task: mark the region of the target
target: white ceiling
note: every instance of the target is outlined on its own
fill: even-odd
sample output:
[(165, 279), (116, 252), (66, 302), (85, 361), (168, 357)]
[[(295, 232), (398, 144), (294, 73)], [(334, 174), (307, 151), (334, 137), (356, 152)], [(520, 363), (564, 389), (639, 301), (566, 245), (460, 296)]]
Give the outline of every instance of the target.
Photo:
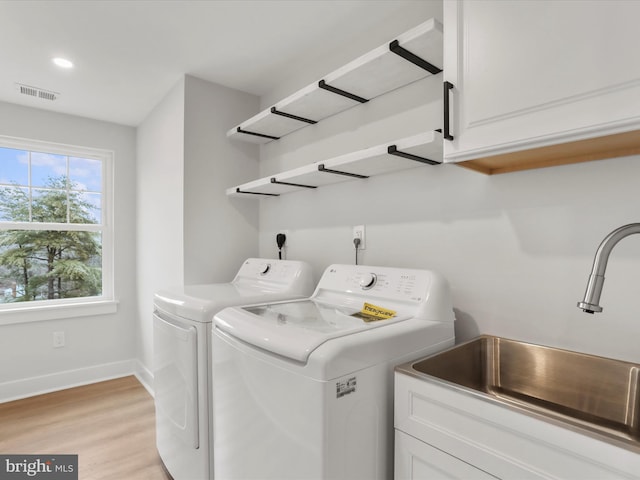
[[(332, 49), (366, 31), (416, 0), (180, 0), (0, 0), (0, 101), (14, 103), (128, 125), (138, 125), (171, 88), (186, 74), (258, 95), (268, 93), (286, 76), (287, 70), (323, 44)], [(17, 83), (58, 92), (60, 97), (53, 102), (18, 94)], [(68, 58), (76, 64), (72, 70), (62, 70), (50, 61), (57, 56)]]

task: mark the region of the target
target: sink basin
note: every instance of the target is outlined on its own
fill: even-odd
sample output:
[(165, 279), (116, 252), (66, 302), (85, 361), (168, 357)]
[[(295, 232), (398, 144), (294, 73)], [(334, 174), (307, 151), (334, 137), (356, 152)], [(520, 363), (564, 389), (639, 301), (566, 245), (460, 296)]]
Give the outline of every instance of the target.
[(640, 387), (639, 383), (640, 365), (611, 359), (490, 336), (482, 336), (421, 360), (400, 366), (397, 371), (418, 377), (438, 379), (489, 399), (553, 421), (612, 440), (634, 450), (640, 450)]

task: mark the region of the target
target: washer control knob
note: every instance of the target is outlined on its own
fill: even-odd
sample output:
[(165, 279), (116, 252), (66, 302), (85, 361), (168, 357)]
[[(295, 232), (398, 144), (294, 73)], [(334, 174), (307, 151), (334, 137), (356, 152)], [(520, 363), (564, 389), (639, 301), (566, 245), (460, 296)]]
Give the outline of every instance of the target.
[(376, 274), (372, 273), (368, 273), (363, 275), (362, 276), (359, 283), (360, 287), (364, 290), (366, 290), (370, 289), (376, 284), (377, 278)]
[(260, 275), (266, 275), (269, 271), (271, 269), (271, 265), (267, 263), (260, 265), (259, 271)]

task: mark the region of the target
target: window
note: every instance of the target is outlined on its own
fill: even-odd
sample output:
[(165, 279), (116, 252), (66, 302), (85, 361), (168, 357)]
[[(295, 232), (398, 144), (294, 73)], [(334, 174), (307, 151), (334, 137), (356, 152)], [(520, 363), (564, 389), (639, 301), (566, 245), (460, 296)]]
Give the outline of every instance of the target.
[[(49, 312), (44, 318), (60, 316), (50, 314), (66, 307), (96, 305), (113, 300), (112, 261), (111, 182), (112, 152), (4, 137), (0, 137), (0, 317), (0, 323), (13, 323), (6, 319), (4, 313), (35, 312)], [(85, 310), (76, 309), (77, 315), (91, 314)], [(63, 316), (75, 316), (64, 309)]]

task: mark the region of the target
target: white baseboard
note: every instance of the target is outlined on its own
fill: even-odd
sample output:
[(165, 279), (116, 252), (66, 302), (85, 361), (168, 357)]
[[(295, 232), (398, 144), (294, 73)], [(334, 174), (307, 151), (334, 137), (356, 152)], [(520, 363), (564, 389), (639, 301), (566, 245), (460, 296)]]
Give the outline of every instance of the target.
[(135, 374), (148, 391), (153, 382), (144, 381), (140, 378), (152, 374), (139, 361), (132, 359), (87, 367), (40, 376), (0, 383), (0, 403), (16, 400), (37, 395), (102, 381)]
[(137, 359), (133, 361), (134, 363), (134, 374), (136, 377), (149, 393), (154, 398), (153, 380), (154, 376), (152, 371), (147, 368), (141, 361)]

